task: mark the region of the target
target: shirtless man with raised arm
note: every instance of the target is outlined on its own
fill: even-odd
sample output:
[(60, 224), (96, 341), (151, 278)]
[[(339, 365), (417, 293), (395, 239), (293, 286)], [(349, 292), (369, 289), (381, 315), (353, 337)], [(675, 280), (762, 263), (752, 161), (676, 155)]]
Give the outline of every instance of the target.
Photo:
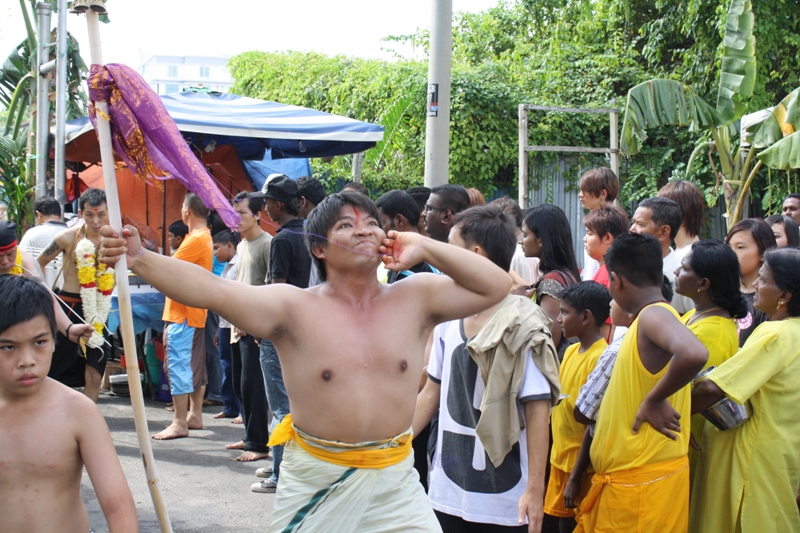
[[(108, 212), (105, 193), (102, 189), (89, 188), (80, 196), (78, 214), (83, 219), (83, 223), (59, 232), (54, 239), (38, 256), (37, 260), (42, 270), (63, 252), (63, 286), (58, 292), (61, 299), (77, 313), (83, 315), (75, 252), (78, 242), (84, 238), (88, 239), (97, 247), (100, 242), (100, 228), (108, 223)], [(85, 360), (73, 343), (67, 342), (65, 338), (59, 334), (53, 358), (53, 362), (49, 376), (58, 381), (72, 387), (83, 386), (85, 395), (93, 400), (97, 401), (106, 364), (105, 351), (101, 348), (92, 348), (87, 346)], [(80, 322), (73, 314), (65, 310), (74, 324)]]
[[(302, 521), (307, 530), (350, 531), (398, 528), (439, 531), (439, 527), (412, 466), (410, 425), (413, 417), (425, 345), (435, 324), (474, 314), (504, 299), (511, 287), (511, 278), (480, 255), (409, 232), (384, 234), (376, 207), (367, 197), (358, 193), (345, 192), (329, 196), (311, 212), (306, 227), (306, 240), (325, 283), (306, 290), (284, 284), (253, 287), (218, 278), (202, 269), (142, 250), (135, 228), (125, 227), (123, 240), (111, 227), (103, 228), (102, 258), (112, 264), (125, 252), (133, 271), (169, 297), (188, 305), (212, 309), (241, 329), (273, 341), (281, 361), (291, 412), (270, 439), (287, 442), (270, 530), (280, 530), (293, 521)], [(402, 270), (424, 261), (450, 275), (419, 274), (389, 286), (379, 284), (375, 273), (382, 257), (390, 270)], [(325, 492), (324, 500), (307, 506), (319, 491)]]

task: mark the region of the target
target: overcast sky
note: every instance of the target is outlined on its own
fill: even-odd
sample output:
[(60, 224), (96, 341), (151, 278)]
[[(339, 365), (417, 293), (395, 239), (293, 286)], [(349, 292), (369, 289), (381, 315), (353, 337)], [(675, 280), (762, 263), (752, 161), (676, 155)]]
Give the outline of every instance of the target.
[[(430, 28), (431, 0), (301, 0), (278, 2), (271, 0), (194, 0), (190, 2), (174, 0), (109, 0), (108, 6), (111, 24), (101, 26), (104, 62), (124, 63), (136, 69), (151, 54), (207, 55), (211, 54), (229, 56), (250, 50), (275, 51), (315, 51), (330, 55), (342, 54), (355, 57), (390, 58), (382, 49), (393, 44), (380, 42), (386, 36), (412, 33), (418, 28)], [(18, 0), (0, 0), (0, 57), (5, 58), (12, 48), (26, 37)], [(68, 15), (68, 30), (79, 40), (84, 60), (89, 61), (85, 16)], [(499, 0), (453, 0), (453, 11), (478, 12), (498, 4)]]

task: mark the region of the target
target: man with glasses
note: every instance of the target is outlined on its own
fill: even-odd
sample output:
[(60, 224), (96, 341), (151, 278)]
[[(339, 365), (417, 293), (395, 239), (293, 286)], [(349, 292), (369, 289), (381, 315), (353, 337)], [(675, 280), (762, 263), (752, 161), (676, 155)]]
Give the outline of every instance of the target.
[(432, 188), (423, 213), (425, 220), (425, 231), (434, 239), (441, 242), (447, 242), (455, 215), (460, 212), (466, 210), (470, 206), (468, 193), (463, 186), (454, 184), (446, 184)]

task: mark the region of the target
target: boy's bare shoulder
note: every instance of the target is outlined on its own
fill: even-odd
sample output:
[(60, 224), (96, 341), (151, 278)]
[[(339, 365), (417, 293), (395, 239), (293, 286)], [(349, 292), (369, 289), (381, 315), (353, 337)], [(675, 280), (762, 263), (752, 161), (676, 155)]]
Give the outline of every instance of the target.
[(59, 414), (65, 414), (71, 418), (83, 419), (88, 415), (99, 411), (95, 403), (82, 393), (64, 385), (56, 381), (51, 378), (47, 378), (46, 382), (43, 384), (46, 388), (47, 399), (53, 402), (61, 408)]

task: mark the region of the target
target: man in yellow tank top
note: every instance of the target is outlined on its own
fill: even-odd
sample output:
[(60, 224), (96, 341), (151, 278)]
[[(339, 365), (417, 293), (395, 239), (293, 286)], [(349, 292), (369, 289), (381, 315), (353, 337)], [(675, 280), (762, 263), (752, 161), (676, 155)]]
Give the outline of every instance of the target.
[(679, 320), (678, 314), (663, 299), (661, 292), (662, 278), (661, 247), (651, 235), (627, 234), (617, 238), (605, 256), (612, 297), (623, 310), (636, 316), (623, 341), (605, 396), (598, 413), (596, 430), (590, 454), (595, 473), (589, 493), (581, 504), (578, 530), (596, 532), (634, 531), (639, 532), (686, 532), (688, 525), (689, 483), (688, 452), (690, 429), (690, 390), (687, 386), (707, 361), (708, 351)]

